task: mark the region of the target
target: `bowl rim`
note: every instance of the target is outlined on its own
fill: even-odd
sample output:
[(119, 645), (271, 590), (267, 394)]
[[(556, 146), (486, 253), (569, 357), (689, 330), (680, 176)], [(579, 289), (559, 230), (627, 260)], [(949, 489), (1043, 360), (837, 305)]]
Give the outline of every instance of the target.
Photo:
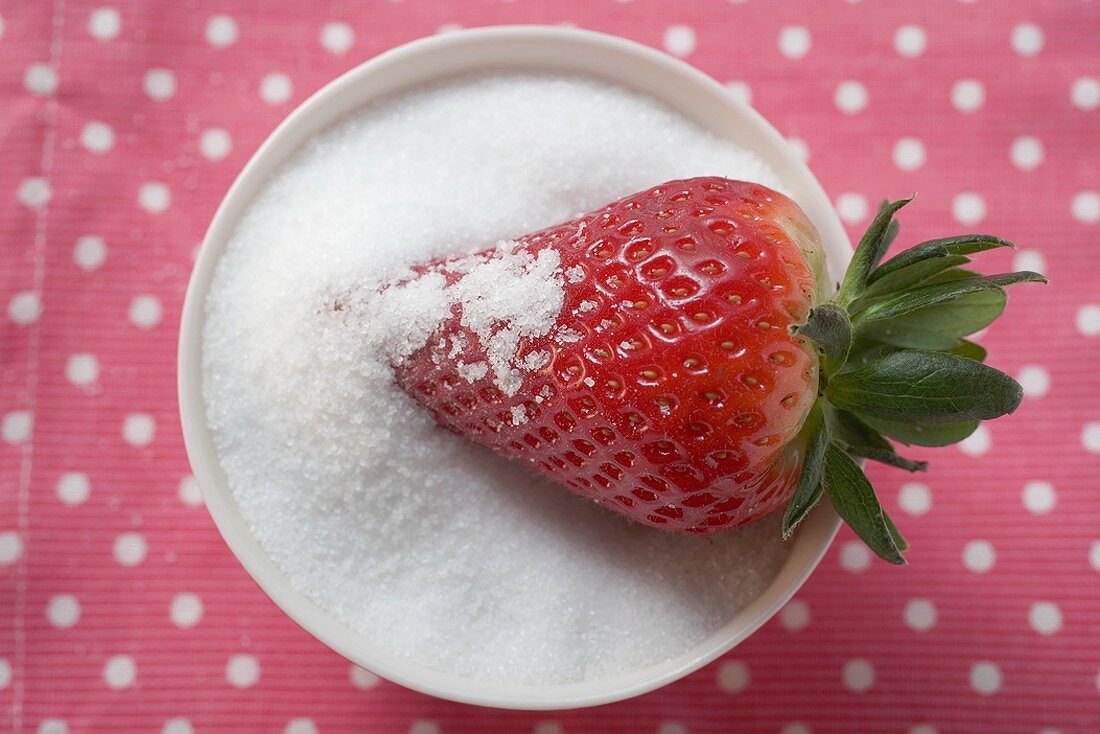
[[(293, 155), (303, 141), (380, 94), (366, 95), (321, 125), (313, 121), (323, 107), (355, 93), (353, 86), (365, 78), (434, 54), (469, 53), (474, 47), (517, 42), (544, 47), (560, 46), (561, 53), (598, 52), (617, 55), (650, 71), (663, 73), (697, 89), (734, 115), (770, 144), (806, 190), (802, 206), (821, 233), (831, 270), (847, 263), (852, 250), (847, 234), (819, 182), (781, 136), (758, 112), (729, 95), (721, 84), (685, 62), (635, 42), (607, 34), (564, 27), (519, 25), (469, 29), (416, 40), (385, 52), (353, 68), (323, 86), (287, 116), (252, 155), (219, 204), (197, 254), (184, 299), (178, 345), (178, 397), (184, 442), (194, 476), (219, 533), (250, 576), (279, 608), (307, 632), (346, 659), (400, 685), (444, 699), (484, 706), (525, 710), (548, 710), (591, 706), (623, 700), (651, 691), (701, 668), (744, 640), (775, 614), (804, 583), (829, 548), (841, 521), (827, 504), (817, 507), (803, 523), (786, 562), (764, 592), (719, 629), (675, 658), (634, 671), (581, 682), (540, 686), (489, 682), (438, 671), (391, 652), (339, 622), (294, 587), (257, 542), (240, 513), (222, 469), (207, 421), (202, 389), (202, 333), (205, 321), (205, 302), (216, 266), (243, 213), (272, 171)], [(795, 549), (810, 543), (796, 569), (790, 566)], [(635, 87), (694, 119), (667, 99), (640, 87)], [(631, 87), (592, 68), (588, 75)], [(440, 79), (459, 73), (447, 68), (433, 77)], [(528, 68), (525, 64), (503, 62), (495, 67)]]

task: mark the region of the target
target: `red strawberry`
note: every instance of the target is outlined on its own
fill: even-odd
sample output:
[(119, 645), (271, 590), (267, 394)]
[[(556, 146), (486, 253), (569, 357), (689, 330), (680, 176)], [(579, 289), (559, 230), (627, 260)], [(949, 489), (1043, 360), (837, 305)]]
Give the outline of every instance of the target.
[[(974, 309), (942, 310), (999, 294), (1007, 283), (1040, 277), (1030, 273), (982, 279), (958, 268), (968, 254), (1008, 243), (981, 235), (924, 243), (878, 267), (891, 238), (891, 217), (907, 200), (885, 206), (865, 237), (834, 305), (830, 304), (818, 235), (794, 201), (760, 185), (714, 177), (668, 182), (502, 248), (423, 265), (417, 277), (441, 276), (463, 301), (424, 346), (394, 366), (398, 383), (451, 430), (507, 456), (528, 463), (553, 480), (635, 521), (671, 530), (705, 534), (741, 525), (789, 504), (784, 530), (789, 533), (826, 490), (838, 511), (882, 557), (900, 563), (904, 543), (884, 514), (851, 455), (872, 458), (910, 469), (924, 466), (897, 456), (883, 434), (911, 444), (938, 445), (965, 437), (981, 419), (1009, 412), (1019, 403), (1019, 389), (1010, 378), (980, 364), (979, 348), (960, 338), (992, 320), (974, 320)], [(509, 284), (544, 294), (525, 303), (516, 293), (494, 293)], [(941, 309), (932, 327), (918, 321), (932, 306)], [(931, 387), (920, 382), (930, 373), (940, 376)], [(509, 298), (525, 309), (508, 314)]]

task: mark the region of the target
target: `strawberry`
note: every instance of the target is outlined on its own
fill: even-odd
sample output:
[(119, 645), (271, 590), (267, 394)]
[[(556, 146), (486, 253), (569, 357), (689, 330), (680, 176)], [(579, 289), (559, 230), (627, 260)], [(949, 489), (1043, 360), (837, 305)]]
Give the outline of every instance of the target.
[[(881, 557), (900, 564), (905, 543), (880, 506), (856, 459), (879, 460), (914, 472), (925, 464), (900, 457), (886, 437), (905, 444), (941, 445), (963, 439), (983, 420), (1011, 412), (1020, 402), (1021, 390), (1011, 378), (982, 364), (984, 351), (962, 337), (988, 325), (1004, 306), (1004, 285), (1043, 278), (1033, 272), (983, 277), (960, 268), (968, 254), (1009, 244), (993, 237), (972, 235), (923, 243), (879, 264), (897, 229), (892, 217), (909, 199), (885, 204), (869, 228), (837, 293), (826, 282), (820, 237), (792, 200), (759, 184), (709, 177), (670, 181), (575, 219), (483, 252), (424, 264), (414, 270), (413, 279), (439, 278), (459, 299), (426, 344), (394, 364), (397, 383), (454, 432), (532, 467), (559, 484), (639, 523), (674, 531), (707, 534), (743, 525), (785, 506), (784, 533), (788, 534), (825, 493), (839, 513)], [(510, 285), (522, 294), (494, 292)]]

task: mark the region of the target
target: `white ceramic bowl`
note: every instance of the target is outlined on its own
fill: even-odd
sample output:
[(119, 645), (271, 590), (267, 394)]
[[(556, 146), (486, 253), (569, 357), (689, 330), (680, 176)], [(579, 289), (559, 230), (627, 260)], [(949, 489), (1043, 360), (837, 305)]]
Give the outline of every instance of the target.
[(271, 174), (309, 138), (377, 96), (458, 73), (491, 68), (522, 69), (585, 74), (639, 90), (665, 102), (699, 124), (753, 152), (769, 164), (821, 233), (832, 273), (839, 274), (850, 257), (850, 245), (845, 232), (821, 186), (783, 138), (754, 110), (734, 100), (718, 83), (687, 64), (637, 44), (608, 35), (558, 28), (517, 26), (464, 31), (417, 41), (383, 54), (331, 82), (295, 110), (264, 143), (242, 171), (218, 209), (200, 250), (185, 298), (179, 345), (179, 398), (184, 437), (191, 464), (207, 506), (221, 534), (248, 572), (282, 610), (318, 639), (348, 659), (402, 685), (443, 698), (482, 705), (520, 709), (556, 709), (602, 704), (639, 695), (682, 677), (708, 663), (749, 636), (784, 605), (808, 577), (832, 541), (840, 522), (829, 506), (821, 506), (808, 517), (794, 539), (787, 562), (764, 593), (705, 640), (668, 661), (625, 674), (577, 683), (540, 686), (491, 683), (440, 672), (400, 657), (346, 627), (294, 588), (251, 535), (231, 493), (208, 426), (202, 392), (201, 336), (205, 322), (204, 305), (216, 266), (242, 214)]

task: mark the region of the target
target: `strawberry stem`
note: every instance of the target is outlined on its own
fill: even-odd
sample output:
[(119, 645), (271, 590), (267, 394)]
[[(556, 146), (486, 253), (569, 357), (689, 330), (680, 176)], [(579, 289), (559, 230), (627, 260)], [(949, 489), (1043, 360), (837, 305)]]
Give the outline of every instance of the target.
[(795, 333), (804, 335), (812, 339), (818, 344), (821, 355), (822, 374), (823, 380), (833, 376), (844, 366), (851, 348), (853, 339), (852, 326), (846, 312), (841, 308), (832, 304), (823, 304), (811, 310), (806, 323), (795, 328)]

